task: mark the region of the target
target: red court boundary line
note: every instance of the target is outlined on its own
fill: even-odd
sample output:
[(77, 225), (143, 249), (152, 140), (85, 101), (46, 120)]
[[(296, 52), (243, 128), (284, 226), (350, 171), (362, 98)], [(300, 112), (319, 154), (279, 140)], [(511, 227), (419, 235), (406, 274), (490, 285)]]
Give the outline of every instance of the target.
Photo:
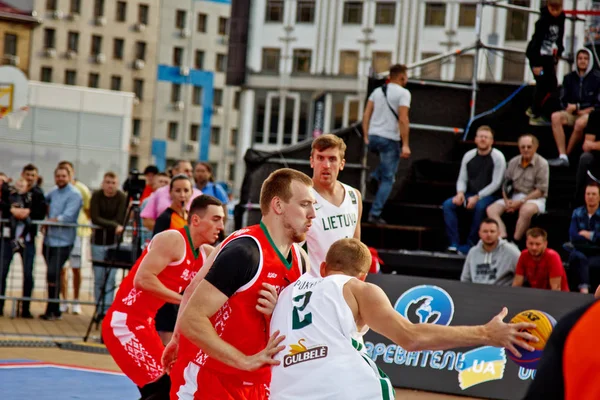
[(40, 368), (51, 367), (64, 369), (71, 370), (76, 370), (101, 373), (114, 375), (121, 376), (126, 376), (121, 372), (105, 369), (78, 366), (74, 365), (53, 363), (49, 362), (38, 361), (34, 362), (28, 362), (12, 363), (0, 364), (0, 369), (6, 369), (10, 368), (14, 369), (25, 368)]

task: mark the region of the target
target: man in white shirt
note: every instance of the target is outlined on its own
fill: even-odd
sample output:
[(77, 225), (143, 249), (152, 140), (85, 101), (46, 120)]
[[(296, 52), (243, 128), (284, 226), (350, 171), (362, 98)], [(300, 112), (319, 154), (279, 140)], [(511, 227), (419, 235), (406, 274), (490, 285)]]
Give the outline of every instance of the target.
[(411, 153), (409, 146), (409, 119), (408, 115), (411, 101), (411, 94), (405, 87), (408, 81), (406, 65), (395, 64), (390, 69), (389, 82), (373, 91), (370, 96), (363, 117), (363, 133), (365, 144), (369, 145), (369, 150), (379, 153), (380, 163), (370, 177), (369, 185), (370, 189), (378, 186), (368, 220), (370, 223), (383, 224), (387, 223), (380, 217), (384, 206), (391, 192), (399, 164), (400, 158), (408, 158)]

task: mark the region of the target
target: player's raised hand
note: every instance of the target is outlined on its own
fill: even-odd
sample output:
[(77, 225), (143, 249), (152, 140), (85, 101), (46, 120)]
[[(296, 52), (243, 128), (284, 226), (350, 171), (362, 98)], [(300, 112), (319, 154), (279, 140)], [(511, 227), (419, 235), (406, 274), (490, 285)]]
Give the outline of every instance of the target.
[(178, 346), (179, 342), (178, 340), (170, 339), (172, 340), (168, 343), (163, 352), (161, 361), (166, 374), (169, 374), (176, 360), (178, 351)]
[(265, 282), (262, 284), (264, 289), (259, 291), (260, 296), (256, 308), (258, 311), (268, 316), (272, 315), (272, 314), (277, 302), (278, 296), (275, 286), (272, 285)]
[(532, 351), (535, 349), (527, 342), (538, 342), (538, 338), (528, 333), (527, 329), (535, 329), (536, 325), (532, 323), (508, 323), (503, 322), (508, 313), (508, 309), (504, 307), (501, 312), (485, 325), (486, 333), (489, 340), (489, 344), (493, 346), (506, 348), (517, 357), (521, 357), (520, 353), (515, 346), (515, 344), (526, 350)]
[(279, 365), (281, 362), (272, 358), (281, 351), (285, 349), (285, 345), (280, 345), (283, 340), (285, 340), (285, 336), (279, 336), (280, 331), (276, 331), (269, 339), (266, 347), (260, 352), (252, 356), (247, 357), (241, 369), (248, 371), (254, 371), (264, 366), (275, 365)]

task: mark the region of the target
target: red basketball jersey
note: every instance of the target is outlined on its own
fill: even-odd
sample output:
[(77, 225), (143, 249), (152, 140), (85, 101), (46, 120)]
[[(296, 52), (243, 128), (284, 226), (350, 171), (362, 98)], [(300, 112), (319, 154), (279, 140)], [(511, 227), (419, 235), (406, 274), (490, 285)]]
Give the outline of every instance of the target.
[[(257, 273), (251, 281), (237, 290), (215, 314), (211, 319), (213, 325), (217, 333), (222, 339), (235, 347), (246, 355), (252, 355), (261, 351), (266, 347), (269, 337), (269, 318), (256, 309), (260, 295), (258, 291), (263, 290), (262, 283), (269, 283), (277, 288), (278, 293), (284, 288), (298, 279), (301, 274), (302, 267), (300, 248), (296, 243), (291, 246), (292, 260), (289, 264), (277, 249), (263, 224), (262, 223), (235, 232), (224, 241), (222, 248), (234, 240), (244, 237), (250, 237), (255, 240), (260, 250), (260, 259)], [(178, 356), (188, 360), (192, 360), (201, 367), (220, 373), (228, 374), (229, 378), (253, 383), (270, 382), (271, 371), (269, 367), (265, 367), (253, 372), (242, 371), (226, 365), (208, 356), (183, 336), (181, 336)]]
[[(137, 272), (142, 261), (146, 256), (152, 245), (151, 241), (136, 262), (130, 273), (125, 277), (120, 286), (110, 310), (126, 313), (132, 318), (145, 320), (149, 318), (154, 318), (158, 309), (164, 305), (165, 301), (146, 291), (134, 288), (134, 279)], [(158, 279), (169, 289), (174, 291), (180, 293), (186, 288), (202, 266), (206, 258), (202, 248), (199, 252), (192, 247), (192, 241), (188, 226), (177, 230), (186, 244), (185, 255), (179, 260), (170, 264), (158, 275)]]

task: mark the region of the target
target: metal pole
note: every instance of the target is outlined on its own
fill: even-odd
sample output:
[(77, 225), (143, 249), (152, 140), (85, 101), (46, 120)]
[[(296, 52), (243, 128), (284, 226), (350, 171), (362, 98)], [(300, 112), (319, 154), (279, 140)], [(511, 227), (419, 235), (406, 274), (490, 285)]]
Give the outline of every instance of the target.
[(482, 17), (483, 5), (484, 1), (483, 0), (477, 4), (476, 13), (476, 23), (475, 27), (476, 39), (476, 47), (473, 62), (472, 88), (472, 92), (470, 108), (470, 120), (475, 116), (476, 99), (478, 87), (478, 76), (479, 56), (481, 45), (481, 39)]
[[(573, 68), (573, 64), (575, 60), (576, 53), (575, 44), (575, 21), (571, 21), (571, 51), (571, 55), (569, 63), (569, 70), (570, 72)], [(577, 0), (573, 0), (573, 9), (577, 11)]]
[[(531, 13), (540, 14), (540, 10), (534, 9), (527, 7), (520, 6), (509, 4), (500, 4), (495, 2), (483, 0), (483, 4), (505, 9), (512, 10), (522, 11)], [(570, 20), (576, 21), (580, 21), (585, 22), (585, 19), (575, 16), (567, 16), (566, 18)], [(576, 7), (573, 8), (576, 9)]]
[(472, 88), (470, 84), (461, 84), (442, 82), (433, 81), (419, 80), (410, 79), (407, 81), (411, 84), (426, 86), (440, 87), (451, 88), (461, 90), (471, 90)]
[[(412, 69), (418, 67), (453, 56), (457, 56), (471, 50), (476, 49), (477, 45), (471, 45), (460, 49), (454, 50), (424, 59), (412, 64), (407, 65), (407, 69)], [(386, 75), (389, 73), (383, 73), (380, 75)]]

